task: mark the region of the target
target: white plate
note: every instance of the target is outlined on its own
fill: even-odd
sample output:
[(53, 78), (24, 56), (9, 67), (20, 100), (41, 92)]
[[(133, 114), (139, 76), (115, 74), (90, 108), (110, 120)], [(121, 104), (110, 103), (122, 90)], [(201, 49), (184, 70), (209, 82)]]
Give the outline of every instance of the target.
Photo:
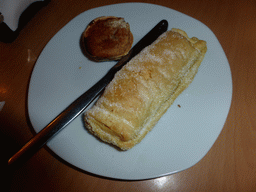
[(135, 3), (124, 3), (91, 9), (77, 16), (58, 32), (50, 41), (44, 49), (39, 57), (32, 74), (28, 96), (28, 110), (31, 123), (37, 133), (45, 126), (69, 104), (95, 83), (113, 66), (116, 62), (93, 63), (83, 56), (79, 46), (79, 37), (89, 22), (97, 17), (110, 15), (122, 17), (130, 24), (131, 30), (134, 35), (134, 43), (144, 36), (147, 32), (161, 20), (166, 19), (169, 23), (169, 28), (179, 28), (186, 31), (190, 37), (194, 36), (207, 41), (208, 51), (192, 84), (177, 98), (175, 102), (150, 133), (140, 143), (130, 150), (123, 152), (118, 151), (114, 148), (98, 140), (86, 131), (83, 124), (81, 115), (47, 144), (50, 149), (60, 157), (74, 166), (87, 172), (106, 177), (113, 178), (131, 180), (149, 179), (166, 175), (181, 171), (194, 165), (207, 153), (217, 138), (222, 129), (229, 111), (232, 95), (232, 85), (231, 74), (228, 61), (220, 44), (210, 29), (200, 22), (188, 16), (168, 8), (151, 4)]

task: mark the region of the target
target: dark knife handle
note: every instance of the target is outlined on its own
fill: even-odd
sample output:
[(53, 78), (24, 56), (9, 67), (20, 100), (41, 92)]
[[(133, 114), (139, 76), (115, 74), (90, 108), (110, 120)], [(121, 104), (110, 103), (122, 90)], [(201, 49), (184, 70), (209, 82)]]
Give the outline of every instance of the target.
[(84, 93), (70, 105), (62, 112), (51, 122), (43, 129), (37, 134), (26, 144), (15, 154), (9, 159), (8, 164), (9, 166), (16, 167), (24, 162), (34, 155), (39, 149), (43, 147), (45, 143), (49, 141), (50, 139), (71, 122), (84, 111), (93, 100), (98, 96), (114, 77), (115, 73), (133, 57), (138, 54), (141, 50), (155, 41), (160, 35), (166, 31), (168, 27), (168, 23), (166, 20), (162, 20), (131, 49), (127, 56), (123, 57), (116, 65), (109, 70), (109, 71), (103, 78), (87, 91)]
[(119, 61), (112, 69), (112, 70), (116, 70), (116, 71), (122, 68), (122, 66), (128, 62), (135, 56), (143, 49), (154, 42), (160, 35), (167, 31), (168, 27), (168, 23), (166, 20), (162, 20), (150, 31), (135, 45), (133, 47), (128, 54)]
[(167, 31), (168, 27), (168, 22), (166, 20), (162, 20), (148, 33), (132, 48), (131, 53), (132, 51), (130, 59), (136, 55), (143, 49), (147, 46), (153, 43), (160, 35), (166, 31)]

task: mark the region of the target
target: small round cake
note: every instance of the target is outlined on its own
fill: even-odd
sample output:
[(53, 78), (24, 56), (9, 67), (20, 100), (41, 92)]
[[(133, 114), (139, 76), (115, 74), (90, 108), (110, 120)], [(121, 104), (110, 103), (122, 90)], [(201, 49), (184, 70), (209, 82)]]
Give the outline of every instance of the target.
[(130, 30), (130, 26), (123, 18), (111, 16), (104, 16), (95, 19), (89, 23), (82, 35), (81, 40), (81, 46), (84, 52), (88, 58), (94, 61), (103, 61), (118, 60), (124, 56), (127, 55), (131, 48), (133, 43), (133, 36)]

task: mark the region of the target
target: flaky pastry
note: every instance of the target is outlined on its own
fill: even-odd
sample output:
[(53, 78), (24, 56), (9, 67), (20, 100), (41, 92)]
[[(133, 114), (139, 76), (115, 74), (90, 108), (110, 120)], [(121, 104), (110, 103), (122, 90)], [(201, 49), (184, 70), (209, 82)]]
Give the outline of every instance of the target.
[(112, 144), (123, 150), (128, 150), (141, 141), (145, 136), (154, 126), (182, 91), (187, 88), (194, 78), (207, 50), (206, 42), (195, 37), (189, 38), (185, 32), (179, 29), (174, 29), (166, 32), (162, 35), (152, 44), (144, 49), (121, 69), (116, 74), (114, 78), (105, 89), (102, 95), (91, 109), (86, 112), (84, 118), (85, 125), (91, 133), (106, 142)]

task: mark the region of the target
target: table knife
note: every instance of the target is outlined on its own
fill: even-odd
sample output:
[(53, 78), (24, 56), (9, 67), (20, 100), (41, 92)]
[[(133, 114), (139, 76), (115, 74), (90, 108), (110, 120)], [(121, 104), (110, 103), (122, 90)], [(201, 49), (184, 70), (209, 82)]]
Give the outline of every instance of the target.
[(97, 96), (99, 96), (104, 89), (114, 77), (115, 73), (120, 70), (120, 69), (143, 49), (147, 46), (154, 42), (157, 38), (167, 30), (168, 26), (168, 22), (166, 20), (162, 20), (149, 32), (130, 50), (128, 54), (119, 60), (116, 65), (113, 66), (102, 79), (101, 79), (93, 86), (79, 97), (72, 103), (44, 128), (38, 133), (29, 141), (16, 153), (8, 160), (8, 166), (12, 168), (17, 167), (21, 165), (31, 157), (40, 149), (52, 138), (70, 123), (84, 111)]

